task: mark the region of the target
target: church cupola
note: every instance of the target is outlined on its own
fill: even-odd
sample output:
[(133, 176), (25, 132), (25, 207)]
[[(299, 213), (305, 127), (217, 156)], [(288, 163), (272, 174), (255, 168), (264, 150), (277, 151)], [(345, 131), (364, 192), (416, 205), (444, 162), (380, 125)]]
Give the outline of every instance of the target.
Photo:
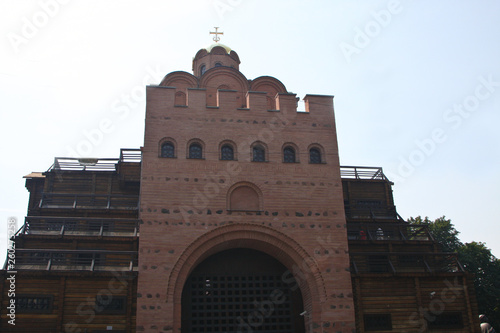
[(200, 49), (193, 59), (193, 73), (196, 77), (200, 77), (208, 70), (215, 67), (228, 67), (237, 69), (238, 71), (240, 62), (239, 57), (236, 52), (227, 46), (217, 42), (221, 39), (217, 36), (224, 33), (217, 31), (218, 27), (215, 27), (216, 31), (209, 33), (215, 35), (214, 39), (215, 43), (206, 48)]

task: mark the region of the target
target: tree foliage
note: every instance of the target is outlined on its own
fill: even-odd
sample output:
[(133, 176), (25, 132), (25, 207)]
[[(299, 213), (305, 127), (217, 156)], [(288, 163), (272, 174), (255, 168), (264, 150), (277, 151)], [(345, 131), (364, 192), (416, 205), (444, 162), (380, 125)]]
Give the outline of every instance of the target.
[(490, 249), (483, 243), (479, 242), (473, 242), (465, 244), (458, 249), (458, 257), (465, 270), (474, 274), (474, 282), (478, 303), (479, 311), (486, 314), (494, 327), (500, 328), (500, 260), (493, 256)]
[(417, 216), (416, 218), (411, 217), (407, 221), (414, 224), (424, 224), (428, 226), (430, 232), (433, 236), (436, 241), (441, 244), (443, 252), (455, 252), (463, 245), (460, 241), (458, 237), (459, 231), (456, 230), (450, 219), (448, 219), (444, 216), (440, 217), (433, 221), (432, 221), (426, 216), (423, 220), (421, 216)]
[(463, 243), (458, 239), (459, 232), (455, 228), (450, 219), (446, 219), (444, 215), (432, 221), (427, 217), (416, 216), (418, 217), (408, 219), (408, 222), (416, 224), (424, 224), (428, 226), (430, 232), (438, 243), (440, 243), (444, 252), (457, 252), (459, 261), (467, 272), (473, 273), (474, 279), (474, 283), (478, 304), (478, 311), (487, 315), (493, 327), (500, 328), (500, 260), (496, 258), (485, 244), (480, 242)]

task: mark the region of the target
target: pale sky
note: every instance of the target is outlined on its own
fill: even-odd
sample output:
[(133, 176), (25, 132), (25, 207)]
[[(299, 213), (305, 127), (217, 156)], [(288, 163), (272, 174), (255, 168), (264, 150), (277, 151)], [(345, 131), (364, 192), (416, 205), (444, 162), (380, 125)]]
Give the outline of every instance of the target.
[(419, 1), (331, 0), (318, 1), (200, 0), (185, 1), (153, 0), (130, 1), (82, 0), (3, 0), (0, 4), (0, 86), (1, 128), (0, 254), (6, 251), (8, 217), (16, 217), (20, 228), (26, 213), (28, 194), (22, 177), (33, 171), (47, 171), (56, 156), (118, 157), (120, 148), (137, 148), (143, 145), (146, 84), (157, 84), (168, 72), (180, 70), (191, 72), (192, 59), (198, 50), (213, 43), (209, 34), (216, 25), (225, 33), (220, 42), (236, 50), (241, 60), (240, 70), (249, 80), (264, 75), (274, 76), (301, 98), (308, 94), (334, 95), (341, 165), (380, 166), (394, 183), (393, 191), (398, 212), (404, 218), (420, 215), (434, 219), (444, 215), (453, 220), (463, 242), (482, 241), (499, 257), (500, 130), (500, 2), (496, 0), (470, 1), (459, 0)]

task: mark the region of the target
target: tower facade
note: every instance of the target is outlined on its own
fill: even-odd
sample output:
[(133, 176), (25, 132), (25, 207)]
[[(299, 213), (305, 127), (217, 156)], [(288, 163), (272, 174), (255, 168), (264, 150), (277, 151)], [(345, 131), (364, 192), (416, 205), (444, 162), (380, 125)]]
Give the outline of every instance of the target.
[(332, 96), (305, 95), (305, 110), (297, 110), (297, 98), (277, 79), (266, 75), (248, 80), (239, 70), (240, 56), (228, 47), (218, 43), (197, 52), (193, 60), (193, 74), (181, 71), (171, 72), (158, 85), (148, 86), (144, 146), (140, 149), (121, 149), (119, 158), (57, 158), (46, 172), (34, 172), (24, 177), (30, 195), (25, 222), (12, 238), (12, 245), (0, 275), (0, 332), (72, 333), (137, 332), (172, 333), (222, 332), (321, 333), (353, 332), (479, 332), (477, 307), (471, 275), (459, 264), (456, 253), (444, 253), (425, 225), (408, 223), (396, 212), (391, 182), (378, 167), (340, 166)]
[(297, 98), (277, 79), (267, 76), (249, 80), (238, 70), (239, 56), (226, 46), (214, 45), (199, 51), (193, 61), (193, 73), (174, 72), (167, 75), (159, 86), (147, 86), (147, 106), (142, 168), (140, 213), (141, 225), (137, 315), (137, 329), (152, 333), (156, 327), (162, 331), (186, 332), (263, 330), (267, 332), (304, 332), (307, 327), (336, 327), (335, 331), (351, 332), (355, 326), (345, 217), (332, 96), (308, 95), (304, 98), (306, 111), (297, 111)]

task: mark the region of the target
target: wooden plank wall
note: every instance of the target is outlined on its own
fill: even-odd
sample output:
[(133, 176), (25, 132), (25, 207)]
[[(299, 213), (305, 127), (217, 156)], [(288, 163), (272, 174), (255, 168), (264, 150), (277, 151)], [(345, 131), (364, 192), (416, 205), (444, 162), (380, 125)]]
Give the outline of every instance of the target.
[(25, 237), (23, 245), (23, 249), (43, 249), (52, 250), (50, 249), (59, 250), (95, 250), (118, 251), (137, 251), (137, 242), (129, 239), (124, 240), (108, 239), (104, 242), (102, 241), (89, 240), (84, 238), (76, 239), (76, 237), (72, 239), (68, 237), (68, 239), (59, 239), (51, 240), (49, 244), (48, 239), (36, 238), (31, 238)]
[[(31, 276), (18, 272), (16, 282), (16, 294), (47, 295), (53, 296), (53, 305), (52, 312), (44, 314), (26, 313), (16, 313), (16, 326), (9, 325), (6, 310), (9, 300), (7, 293), (8, 287), (4, 281), (1, 305), (0, 332), (78, 332), (79, 328), (82, 332), (105, 331), (108, 326), (113, 326), (113, 330), (122, 330), (128, 333), (135, 333), (135, 321), (137, 290), (137, 277), (132, 275), (127, 276), (119, 274), (104, 276), (63, 276), (53, 277)], [(96, 310), (94, 305), (97, 294), (101, 296), (104, 301), (113, 297), (126, 297), (127, 303), (123, 313), (111, 314), (102, 313)]]
[[(366, 276), (357, 276), (353, 278), (353, 283), (356, 313), (357, 331), (364, 332), (363, 315), (368, 314), (391, 314), (392, 324), (392, 331), (378, 331), (381, 332), (422, 332), (422, 326), (427, 319), (432, 320), (436, 315), (445, 312), (461, 312), (464, 325), (462, 329), (453, 329), (453, 333), (472, 332), (477, 332), (475, 313), (467, 299), (467, 295), (464, 291), (464, 276), (449, 276), (423, 276), (419, 277), (399, 276), (377, 278)], [(424, 332), (441, 332), (442, 330), (428, 330)]]
[(382, 202), (383, 207), (391, 206), (393, 205), (392, 196), (388, 197), (387, 186), (388, 188), (389, 184), (385, 182), (381, 181), (373, 181), (347, 180), (343, 180), (343, 191), (345, 200), (349, 200), (351, 205), (355, 204), (355, 200), (376, 200)]

